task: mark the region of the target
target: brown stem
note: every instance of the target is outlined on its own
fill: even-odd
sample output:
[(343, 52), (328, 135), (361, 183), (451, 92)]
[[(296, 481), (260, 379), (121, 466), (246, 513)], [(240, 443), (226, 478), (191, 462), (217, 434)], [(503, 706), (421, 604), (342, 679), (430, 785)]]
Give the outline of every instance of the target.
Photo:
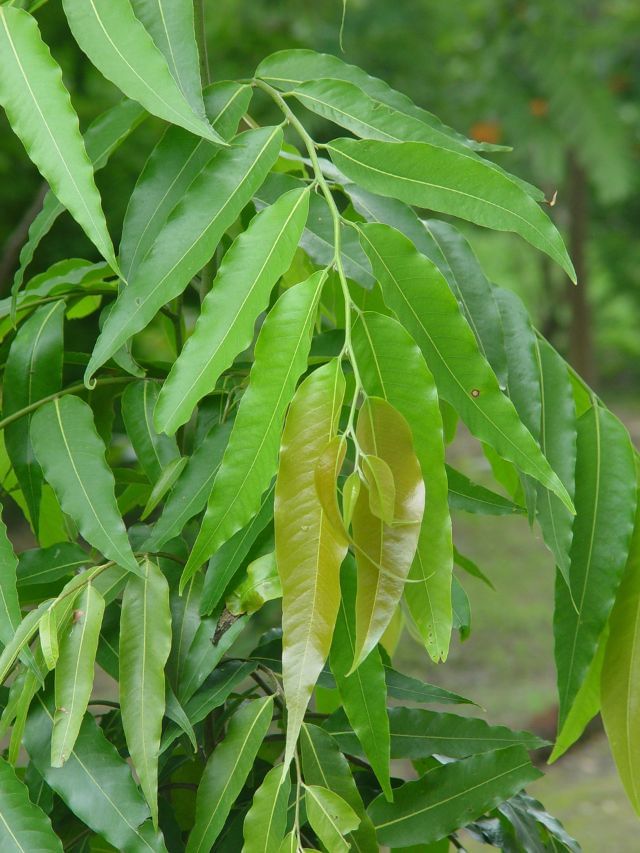
[(47, 184), (43, 183), (39, 188), (32, 202), (15, 228), (6, 241), (3, 253), (0, 259), (0, 294), (4, 294), (8, 290), (7, 286), (10, 280), (11, 274), (15, 269), (21, 249), (28, 237), (29, 228), (42, 208), (44, 200), (49, 189)]

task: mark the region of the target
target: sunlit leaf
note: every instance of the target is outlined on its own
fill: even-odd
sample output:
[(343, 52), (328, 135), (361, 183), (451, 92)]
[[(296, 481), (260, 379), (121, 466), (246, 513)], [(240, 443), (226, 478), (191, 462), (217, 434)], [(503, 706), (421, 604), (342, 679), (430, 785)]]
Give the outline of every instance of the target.
[(243, 826), (244, 842), (242, 853), (278, 853), (287, 827), (287, 812), (291, 787), (290, 773), (283, 774), (282, 766), (276, 765), (268, 773), (254, 795), (251, 807), (247, 813)]
[(346, 801), (336, 793), (322, 786), (310, 785), (305, 785), (305, 803), (308, 820), (316, 834), (330, 853), (346, 853), (351, 848), (344, 836), (358, 827), (360, 821), (356, 813)]
[(7, 534), (6, 527), (0, 515), (0, 642), (5, 646), (10, 643), (22, 618), (17, 589), (17, 570), (18, 562)]

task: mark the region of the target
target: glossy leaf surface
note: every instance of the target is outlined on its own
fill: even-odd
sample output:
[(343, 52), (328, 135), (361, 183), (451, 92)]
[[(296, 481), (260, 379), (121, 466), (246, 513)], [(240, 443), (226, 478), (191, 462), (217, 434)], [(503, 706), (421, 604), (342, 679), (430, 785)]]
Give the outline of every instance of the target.
[(31, 801), (27, 787), (18, 778), (14, 770), (4, 759), (0, 757), (0, 813), (2, 817), (0, 821), (0, 845), (3, 850), (23, 853), (62, 853), (62, 843), (54, 833), (49, 818), (41, 809)]
[(358, 827), (360, 821), (357, 815), (348, 803), (336, 793), (329, 789), (319, 786), (305, 786), (305, 802), (307, 815), (309, 822), (321, 841), (330, 853), (346, 853), (351, 848), (344, 836)]
[(159, 383), (145, 381), (129, 383), (122, 396), (121, 410), (126, 430), (138, 459), (150, 483), (156, 483), (160, 478), (167, 467), (178, 459), (180, 455), (176, 441), (169, 436), (160, 434), (156, 431), (153, 421), (153, 413), (160, 392)]
[(283, 776), (281, 765), (276, 765), (268, 772), (259, 788), (255, 792), (252, 804), (246, 816), (243, 827), (244, 843), (241, 853), (278, 853), (287, 827), (287, 813), (292, 781), (288, 773)]

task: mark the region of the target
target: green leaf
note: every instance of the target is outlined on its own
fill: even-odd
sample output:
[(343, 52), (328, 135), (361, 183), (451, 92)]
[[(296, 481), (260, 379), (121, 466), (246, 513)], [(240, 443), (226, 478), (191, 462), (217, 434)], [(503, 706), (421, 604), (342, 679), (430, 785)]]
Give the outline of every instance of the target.
[(317, 836), (330, 853), (346, 853), (351, 848), (344, 836), (358, 827), (360, 820), (356, 813), (346, 801), (336, 793), (324, 787), (313, 785), (305, 785), (305, 801), (307, 816), (310, 824)]
[(390, 742), (389, 723), (387, 714), (385, 673), (378, 649), (374, 648), (353, 673), (348, 675), (355, 655), (355, 621), (356, 579), (353, 562), (348, 559), (342, 568), (341, 577), (342, 596), (330, 656), (331, 670), (336, 680), (342, 707), (388, 799), (392, 799), (389, 771)]
[(231, 593), (226, 600), (226, 608), (233, 615), (252, 614), (256, 612), (267, 602), (282, 597), (282, 591), (274, 551), (261, 556), (248, 565), (245, 578)]
[(78, 397), (67, 395), (43, 406), (34, 414), (31, 425), (31, 438), (36, 456), (47, 480), (53, 487), (64, 511), (73, 518), (84, 538), (107, 558), (129, 571), (139, 574), (140, 569), (131, 549), (115, 500), (113, 475), (105, 460), (105, 446), (96, 432), (91, 408)]
[(385, 299), (419, 345), (434, 376), (441, 396), (453, 405), (474, 435), (491, 446), (503, 457), (556, 493), (569, 508), (574, 509), (563, 485), (542, 454), (538, 445), (519, 419), (512, 403), (502, 394), (494, 373), (479, 351), (474, 335), (460, 312), (459, 307), (445, 280), (433, 264), (415, 250), (409, 241), (398, 232), (384, 225), (371, 224), (361, 226), (363, 243), (381, 282)]
[[(390, 754), (392, 759), (417, 759), (439, 754), (454, 758), (460, 758), (520, 744), (527, 749), (537, 749), (546, 743), (527, 731), (513, 731), (503, 726), (492, 726), (480, 718), (465, 717), (455, 714), (435, 712), (420, 708), (393, 707), (388, 709), (391, 738), (391, 749)], [(349, 729), (344, 711), (340, 709), (331, 716), (325, 726), (346, 753), (361, 755), (363, 751), (354, 732)]]
[(405, 783), (394, 791), (394, 804), (387, 803), (381, 795), (369, 805), (368, 812), (375, 825), (379, 843), (395, 846), (432, 843), (479, 817), (542, 775), (531, 763), (523, 747), (515, 746), (438, 767), (430, 771), (419, 780)]
[(358, 576), (356, 607), (356, 632), (353, 671), (359, 666), (379, 641), (396, 610), (417, 549), (424, 508), (425, 488), (419, 462), (415, 455), (411, 430), (404, 417), (383, 398), (368, 396), (359, 413), (356, 433), (359, 446), (363, 453), (373, 453), (385, 460), (392, 472), (396, 488), (393, 525), (386, 524), (372, 514), (369, 507), (368, 489), (363, 485), (353, 514), (353, 535)]
[(443, 429), (436, 387), (431, 373), (411, 336), (392, 318), (370, 312), (361, 313), (353, 327), (353, 344), (363, 384), (367, 393), (384, 398), (397, 409), (409, 424), (426, 489), (425, 508), (416, 555), (409, 574), (410, 581), (404, 592), (411, 614), (429, 653), (434, 660), (446, 659), (451, 631), (451, 576), (453, 561), (451, 523), (448, 504), (447, 475), (444, 469)]
[(158, 822), (157, 788), (158, 778), (158, 759), (165, 703), (165, 687), (164, 668), (168, 658), (171, 645), (171, 618), (168, 583), (157, 565), (147, 559), (144, 564), (144, 577), (130, 577), (123, 596), (120, 627), (119, 672), (120, 705), (123, 727), (131, 759), (150, 809), (155, 828)]
[(175, 439), (156, 432), (153, 422), (153, 413), (160, 391), (159, 383), (149, 381), (141, 381), (128, 384), (123, 394), (121, 410), (126, 430), (136, 455), (149, 481), (153, 484), (158, 481), (166, 468), (181, 456)]
[(93, 687), (95, 659), (105, 604), (103, 597), (89, 582), (75, 603), (71, 627), (63, 633), (60, 640), (60, 654), (55, 673), (55, 711), (51, 744), (51, 767), (61, 767), (68, 760), (78, 735)]
[[(146, 256), (173, 210), (187, 191), (190, 185), (219, 151), (218, 147), (173, 125), (167, 130), (150, 155), (137, 181), (127, 206), (119, 250), (121, 268), (126, 278), (130, 279), (140, 263)], [(214, 128), (228, 141), (235, 134), (240, 118), (247, 108), (251, 95), (250, 87), (226, 81), (213, 84), (205, 92), (205, 108)]]
[[(538, 365), (542, 410), (540, 442), (542, 449), (553, 468), (559, 475), (569, 494), (573, 497), (575, 490), (576, 448), (577, 434), (575, 402), (567, 364), (545, 340), (536, 338), (536, 356)], [(570, 553), (573, 534), (573, 517), (555, 495), (539, 486), (537, 498), (538, 519), (545, 542), (553, 554), (557, 565), (567, 584), (569, 583)]]
[(340, 565), (347, 551), (347, 537), (336, 532), (326, 518), (316, 489), (315, 470), (325, 447), (336, 433), (345, 390), (345, 383), (339, 359), (334, 359), (310, 375), (300, 386), (291, 404), (282, 438), (279, 467), (275, 491), (275, 539), (277, 564), (283, 590), (283, 645), (282, 658), (284, 691), (288, 710), (285, 767), (292, 760), (301, 725), (314, 686), (328, 656), (340, 598)]
[(31, 640), (38, 630), (39, 622), (43, 614), (50, 605), (50, 601), (45, 601), (37, 608), (28, 612), (16, 629), (14, 634), (10, 640), (6, 645), (0, 655), (0, 685), (4, 682), (11, 670), (18, 656)]
[(8, 853), (15, 850), (19, 853), (62, 853), (62, 844), (53, 831), (50, 820), (40, 807), (31, 802), (28, 789), (18, 778), (12, 766), (0, 757), (0, 813), (3, 817), (0, 821), (0, 848)]
[(247, 621), (246, 617), (241, 617), (234, 622), (218, 641), (214, 643), (217, 620), (213, 619), (202, 619), (191, 644), (184, 664), (181, 681), (178, 685), (177, 695), (180, 702), (188, 706), (189, 701), (207, 678), (215, 669), (223, 657), (235, 641), (246, 625)]
[[(39, 308), (20, 326), (9, 351), (4, 376), (3, 415), (8, 416), (59, 390), (62, 382), (64, 302), (54, 302)], [(41, 469), (34, 457), (29, 431), (33, 415), (29, 413), (19, 420), (6, 426), (4, 435), (6, 448), (28, 508), (34, 531), (38, 535), (40, 518), (40, 502), (43, 478)]]
[(600, 636), (607, 622), (625, 566), (633, 530), (636, 501), (636, 489), (634, 455), (626, 430), (615, 415), (595, 404), (591, 410), (580, 417), (577, 424), (576, 511), (570, 555), (569, 588), (563, 580), (556, 582), (556, 602), (554, 620), (555, 652), (560, 707), (559, 724), (561, 728), (573, 704), (595, 654)]
[(389, 695), (398, 700), (429, 704), (475, 704), (470, 700), (443, 688), (423, 682), (417, 679), (398, 672), (389, 666), (385, 665), (386, 686)]
[[(39, 624), (39, 633), (41, 650), (47, 669), (50, 670), (54, 669), (59, 659), (59, 649), (56, 610), (52, 608), (45, 612)], [(93, 671), (91, 674), (91, 681), (93, 681)]]
[(290, 773), (283, 774), (282, 766), (276, 765), (269, 771), (254, 795), (252, 804), (246, 816), (243, 826), (244, 844), (241, 853), (278, 853), (287, 827), (287, 814), (291, 785)]
[(363, 802), (347, 761), (339, 750), (335, 741), (329, 734), (319, 727), (305, 723), (302, 727), (300, 739), (304, 780), (309, 785), (319, 785), (334, 792), (347, 802), (360, 820), (359, 826), (345, 837), (355, 851), (362, 853), (377, 853), (378, 849), (373, 826), (364, 808)]
[(4, 57), (2, 74), (0, 78), (0, 99), (12, 127), (23, 143), (29, 155), (59, 200), (70, 212), (113, 269), (117, 269), (114, 250), (107, 228), (91, 165), (78, 125), (78, 119), (62, 80), (62, 73), (41, 37), (37, 23), (31, 15), (16, 7), (4, 5), (0, 10), (0, 51)]
[(263, 497), (261, 506), (258, 512), (249, 523), (235, 534), (220, 547), (211, 558), (206, 572), (200, 608), (201, 615), (207, 615), (213, 612), (247, 556), (254, 543), (273, 517), (273, 494), (274, 488), (272, 485)]
[(282, 140), (282, 129), (268, 127), (245, 132), (236, 138), (233, 146), (218, 153), (193, 181), (169, 217), (146, 256), (139, 264), (127, 287), (122, 290), (98, 338), (85, 373), (85, 382), (89, 382), (95, 371), (111, 357), (131, 336), (145, 327), (163, 305), (180, 294), (195, 275), (211, 257), (222, 235), (234, 221), (260, 185), (279, 154)]
[(515, 179), (492, 168), (481, 160), (421, 142), (390, 143), (371, 140), (345, 139), (332, 140), (326, 147), (335, 165), (350, 179), (370, 191), (393, 197), (405, 202), (458, 217), (495, 230), (515, 232), (556, 261), (575, 282), (575, 273), (561, 237), (553, 224)]
[(46, 548), (31, 549), (21, 552), (18, 558), (17, 575), (18, 590), (22, 601), (39, 601), (52, 595), (57, 595), (63, 585), (63, 581), (88, 563), (88, 555), (79, 545), (63, 542)]
[(155, 523), (150, 536), (144, 546), (147, 551), (157, 551), (169, 540), (180, 534), (187, 522), (205, 507), (229, 437), (233, 422), (230, 420), (222, 424), (215, 424), (196, 448), (166, 500), (160, 517)]
[(39, 695), (29, 716), (25, 733), (25, 748), (36, 767), (47, 783), (78, 818), (118, 850), (142, 852), (165, 850), (149, 833), (150, 825), (142, 823), (149, 817), (149, 809), (132, 777), (129, 767), (90, 715), (86, 715), (71, 755), (62, 768), (52, 768), (50, 764), (50, 741), (53, 717), (52, 702), (46, 705)]
[(174, 486), (188, 463), (188, 457), (184, 457), (178, 456), (171, 461), (163, 471), (156, 483), (154, 485), (140, 517), (141, 522), (147, 519)]
[(0, 515), (0, 641), (5, 647), (10, 643), (22, 618), (17, 589), (17, 569), (18, 561), (14, 553), (12, 545), (8, 538), (5, 524)]
[(293, 395), (296, 384), (306, 365), (318, 301), (325, 278), (325, 272), (318, 272), (305, 281), (284, 292), (268, 315), (260, 331), (255, 347), (255, 356), (249, 379), (249, 384), (242, 398), (223, 459), (210, 495), (204, 519), (181, 580), (181, 589), (201, 564), (237, 531), (248, 522), (260, 507), (260, 500), (275, 473), (281, 429), (286, 409)]
[(361, 461), (363, 475), (365, 479), (369, 495), (369, 508), (372, 514), (387, 524), (393, 524), (395, 508), (395, 485), (393, 475), (387, 463), (382, 459), (372, 454), (363, 454)]
[(638, 499), (634, 532), (625, 571), (609, 621), (610, 633), (606, 648), (601, 681), (602, 716), (610, 746), (619, 774), (629, 798), (636, 812), (640, 815), (640, 694), (637, 663), (640, 645), (640, 501)]
[(197, 793), (195, 822), (187, 844), (187, 853), (208, 853), (226, 822), (228, 815), (250, 772), (257, 753), (270, 725), (273, 707), (273, 698), (265, 697), (245, 704), (231, 719), (225, 739), (216, 748), (207, 762)]
[[(95, 172), (104, 167), (112, 154), (136, 127), (143, 121), (147, 114), (145, 110), (136, 103), (127, 99), (124, 99), (95, 119), (89, 126), (84, 135), (86, 150)], [(15, 274), (12, 287), (12, 298), (15, 299), (23, 282), (27, 268), (31, 262), (40, 243), (49, 232), (60, 215), (64, 212), (65, 208), (58, 200), (50, 189), (46, 195), (41, 209), (29, 227), (28, 238), (20, 251), (19, 266)]]
[(131, 5), (136, 16), (143, 24), (164, 56), (174, 79), (195, 113), (200, 115), (204, 113), (198, 51), (195, 32), (193, 3), (189, 0), (131, 0)]
[(475, 514), (494, 515), (499, 516), (503, 515), (522, 514), (526, 511), (525, 508), (494, 492), (472, 481), (465, 475), (450, 466), (446, 465), (449, 495), (449, 504), (451, 508)]
[(222, 372), (230, 366), (237, 355), (248, 347), (252, 341), (256, 319), (267, 307), (272, 287), (290, 266), (308, 213), (309, 193), (305, 190), (295, 190), (284, 195), (272, 206), (257, 214), (245, 232), (238, 236), (226, 254), (210, 290), (203, 303), (194, 331), (173, 366), (162, 388), (155, 412), (155, 422), (158, 429), (171, 434), (188, 419), (199, 400), (214, 388)]
[(82, 50), (101, 73), (131, 99), (137, 101), (151, 113), (221, 145), (225, 142), (201, 114), (194, 112), (172, 76), (166, 60), (141, 22), (136, 16), (129, 0), (111, 0), (108, 4), (91, 2), (88, 6), (83, 0), (63, 0), (63, 6), (72, 34)]
[(474, 561), (464, 555), (454, 546), (454, 561), (456, 565), (464, 570), (470, 575), (480, 580), (495, 591), (495, 587), (491, 581), (487, 576)]
[(405, 95), (394, 90), (384, 81), (370, 76), (364, 71), (356, 66), (346, 64), (336, 56), (298, 49), (278, 51), (262, 61), (256, 71), (256, 76), (263, 79), (276, 88), (285, 91), (291, 91), (304, 82), (324, 78), (329, 78), (335, 81), (340, 80), (352, 83), (373, 99), (389, 106), (401, 113), (418, 119), (430, 128), (437, 134), (441, 145), (445, 146), (457, 141), (466, 147), (479, 148), (484, 147), (472, 140), (467, 140), (455, 131), (441, 123), (436, 116), (418, 107)]

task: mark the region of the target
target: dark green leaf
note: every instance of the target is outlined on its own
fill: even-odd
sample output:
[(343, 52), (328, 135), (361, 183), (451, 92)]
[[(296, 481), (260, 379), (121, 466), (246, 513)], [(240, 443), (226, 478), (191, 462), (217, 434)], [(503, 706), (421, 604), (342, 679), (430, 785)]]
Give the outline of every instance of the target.
[(157, 432), (153, 423), (153, 413), (160, 391), (159, 384), (150, 381), (131, 382), (126, 388), (122, 397), (122, 415), (126, 430), (138, 459), (151, 484), (157, 482), (165, 469), (179, 458), (180, 454), (175, 439)]
[(27, 787), (18, 778), (14, 770), (4, 759), (0, 757), (0, 848), (7, 853), (14, 850), (20, 853), (62, 853), (62, 844), (53, 831), (50, 821), (40, 807), (31, 801)]

